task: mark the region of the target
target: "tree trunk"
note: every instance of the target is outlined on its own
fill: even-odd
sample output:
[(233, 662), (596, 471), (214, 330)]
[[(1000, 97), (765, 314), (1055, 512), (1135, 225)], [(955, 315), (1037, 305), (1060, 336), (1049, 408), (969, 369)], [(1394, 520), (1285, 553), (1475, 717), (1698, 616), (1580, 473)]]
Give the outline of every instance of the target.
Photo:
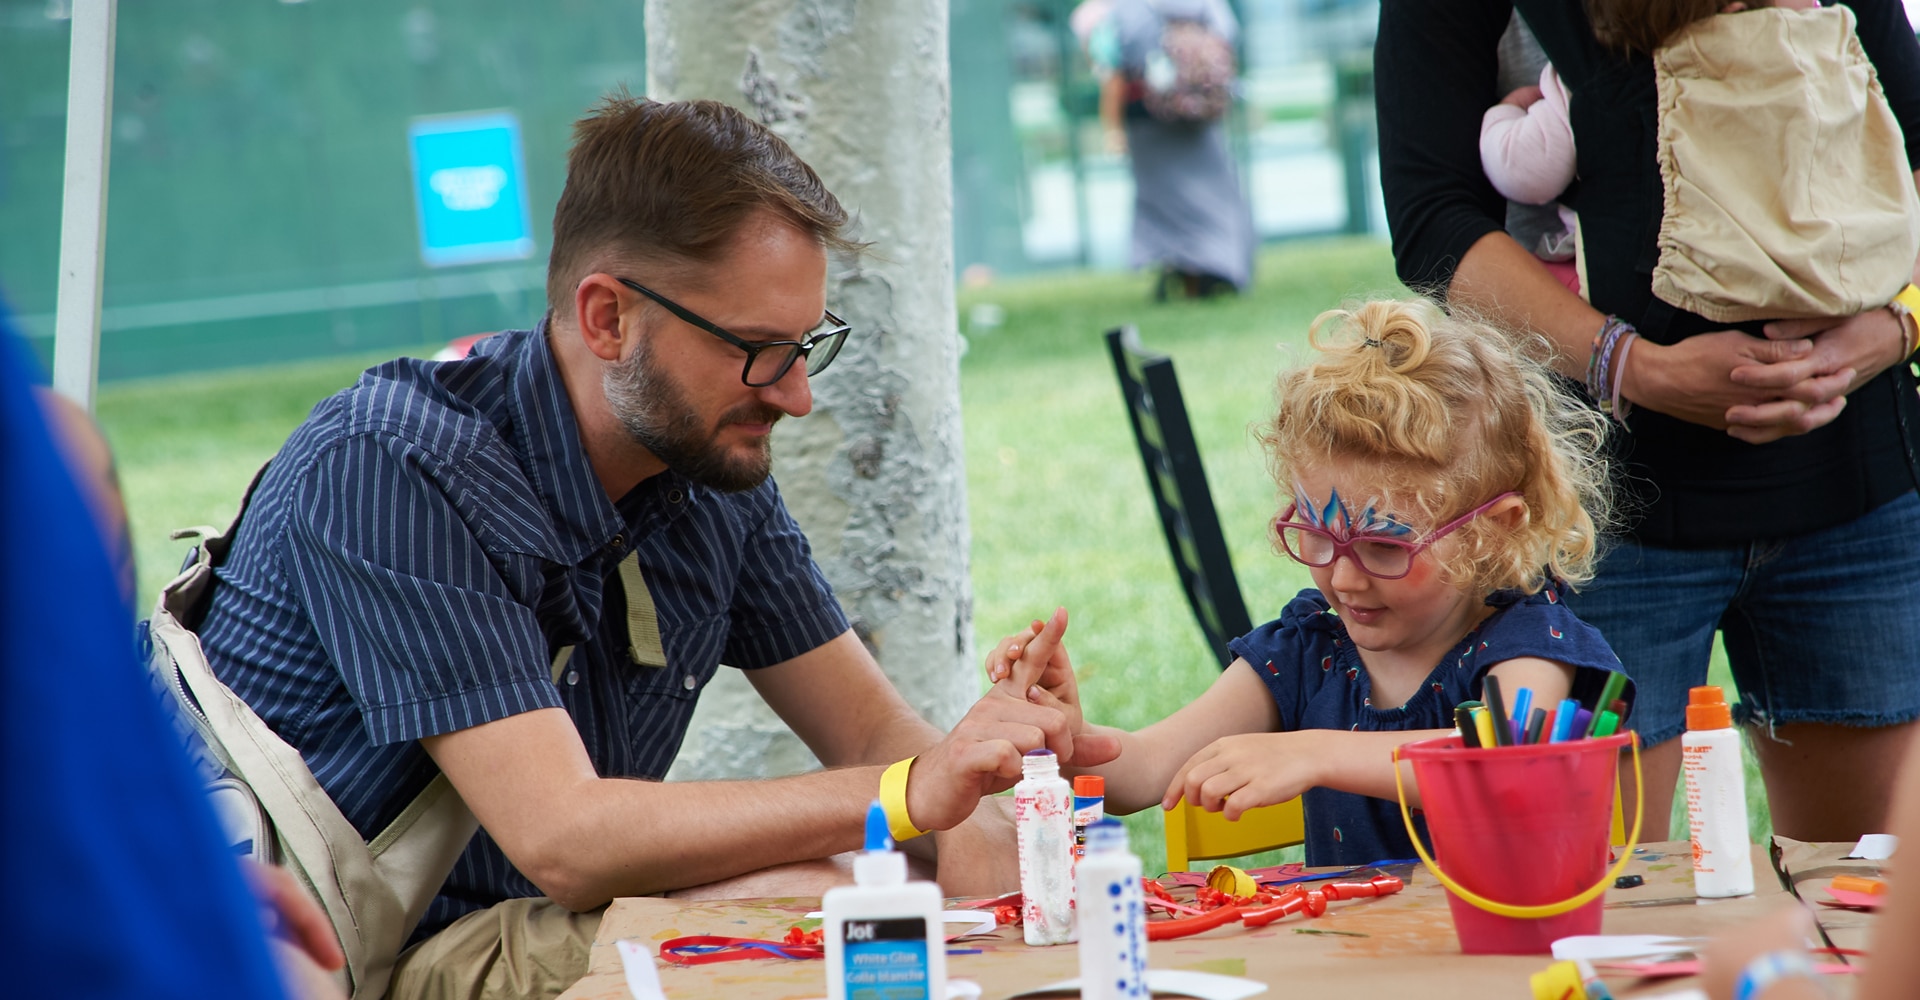
[[(973, 660), (964, 472), (958, 385), (959, 340), (954, 322), (947, 0), (646, 0), (648, 95), (660, 99), (712, 98), (740, 107), (779, 133), (815, 169), (855, 217), (854, 237), (872, 242), (874, 251), (862, 261), (835, 261), (829, 271), (828, 302), (856, 331), (830, 371), (813, 381), (813, 414), (777, 425), (775, 477), (857, 632), (909, 703), (938, 727), (950, 728), (977, 696), (982, 683)], [(706, 690), (671, 778), (686, 779), (789, 773), (813, 765), (811, 755), (732, 670)]]

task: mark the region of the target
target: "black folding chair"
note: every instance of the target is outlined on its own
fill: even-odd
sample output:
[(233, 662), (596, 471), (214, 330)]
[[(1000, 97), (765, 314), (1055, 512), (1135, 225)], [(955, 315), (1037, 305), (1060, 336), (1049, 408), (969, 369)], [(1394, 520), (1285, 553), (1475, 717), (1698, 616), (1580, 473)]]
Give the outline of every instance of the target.
[(1208, 645), (1224, 670), (1234, 658), (1227, 645), (1230, 639), (1250, 632), (1252, 625), (1231, 563), (1171, 359), (1143, 349), (1134, 326), (1110, 330), (1105, 334), (1154, 501), (1179, 579)]

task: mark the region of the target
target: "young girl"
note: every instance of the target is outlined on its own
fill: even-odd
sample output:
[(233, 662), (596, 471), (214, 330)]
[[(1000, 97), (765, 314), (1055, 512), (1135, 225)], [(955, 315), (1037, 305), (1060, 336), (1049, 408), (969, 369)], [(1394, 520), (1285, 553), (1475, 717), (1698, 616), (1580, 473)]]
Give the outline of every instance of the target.
[(1496, 675), (1507, 695), (1529, 688), (1535, 705), (1551, 707), (1570, 694), (1590, 706), (1618, 661), (1598, 633), (1568, 612), (1559, 600), (1560, 581), (1584, 580), (1595, 556), (1595, 516), (1603, 510), (1602, 417), (1555, 389), (1545, 367), (1496, 330), (1444, 314), (1431, 303), (1383, 301), (1320, 316), (1310, 334), (1315, 360), (1279, 377), (1279, 413), (1262, 434), (1286, 506), (1274, 525), (1278, 549), (1310, 568), (1316, 588), (1303, 591), (1272, 621), (1230, 644), (1238, 658), (1200, 698), (1137, 733), (1082, 724), (1075, 680), (1064, 646), (1065, 610), (995, 645), (987, 658), (988, 677), (1037, 702), (1062, 708), (1077, 728), (1113, 733), (1123, 746), (1118, 759), (1102, 767), (1109, 811), (1124, 812), (1185, 800), (1233, 819), (1247, 809), (1305, 795), (1308, 864), (1339, 865), (1413, 856), (1396, 804), (1390, 749), (1401, 743), (1446, 734), (1456, 704), (1480, 697), (1483, 677)]

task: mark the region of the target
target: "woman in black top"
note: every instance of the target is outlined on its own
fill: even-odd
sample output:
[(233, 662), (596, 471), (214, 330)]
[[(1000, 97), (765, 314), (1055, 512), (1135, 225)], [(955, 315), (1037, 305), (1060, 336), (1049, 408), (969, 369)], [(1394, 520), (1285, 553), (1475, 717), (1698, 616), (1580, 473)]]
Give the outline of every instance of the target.
[[(1656, 93), (1651, 59), (1610, 52), (1595, 39), (1579, 0), (1383, 0), (1375, 58), (1382, 178), (1399, 275), (1416, 288), (1547, 336), (1559, 349), (1562, 374), (1581, 379), (1607, 316), (1630, 322), (1641, 335), (1625, 365), (1620, 394), (1635, 407), (1614, 442), (1628, 517), (1625, 536), (1573, 608), (1603, 631), (1641, 688), (1635, 723), (1648, 743), (1648, 811), (1667, 816), (1680, 763), (1677, 741), (1688, 686), (1703, 683), (1713, 629), (1723, 629), (1747, 720), (1766, 724), (1755, 746), (1770, 791), (1775, 830), (1798, 839), (1835, 840), (1881, 829), (1892, 776), (1920, 708), (1920, 603), (1919, 399), (1907, 364), (1908, 328), (1886, 308), (1831, 320), (1721, 325), (1668, 306), (1650, 292), (1662, 211), (1662, 184), (1655, 153)], [(1516, 7), (1569, 87), (1579, 177), (1562, 199), (1580, 214), (1590, 305), (1561, 285), (1500, 228), (1506, 205), (1482, 174), (1477, 143), (1482, 112), (1498, 98), (1496, 45)], [(1920, 52), (1898, 0), (1848, 0), (1858, 19), (1857, 34), (1906, 133), (1910, 161), (1920, 152)], [(1752, 169), (1773, 169), (1758, 155)]]

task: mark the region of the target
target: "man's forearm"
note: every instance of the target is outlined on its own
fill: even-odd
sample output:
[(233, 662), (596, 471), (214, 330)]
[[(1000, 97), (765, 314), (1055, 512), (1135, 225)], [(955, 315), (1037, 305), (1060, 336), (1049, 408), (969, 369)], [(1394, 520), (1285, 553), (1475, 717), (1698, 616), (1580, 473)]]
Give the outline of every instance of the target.
[(534, 849), (537, 857), (512, 859), (544, 892), (571, 909), (586, 910), (620, 896), (644, 895), (701, 884), (784, 863), (825, 857), (861, 847), (866, 803), (878, 793), (879, 767), (856, 767), (750, 782), (656, 782), (622, 779), (595, 779), (577, 788), (568, 807)]

